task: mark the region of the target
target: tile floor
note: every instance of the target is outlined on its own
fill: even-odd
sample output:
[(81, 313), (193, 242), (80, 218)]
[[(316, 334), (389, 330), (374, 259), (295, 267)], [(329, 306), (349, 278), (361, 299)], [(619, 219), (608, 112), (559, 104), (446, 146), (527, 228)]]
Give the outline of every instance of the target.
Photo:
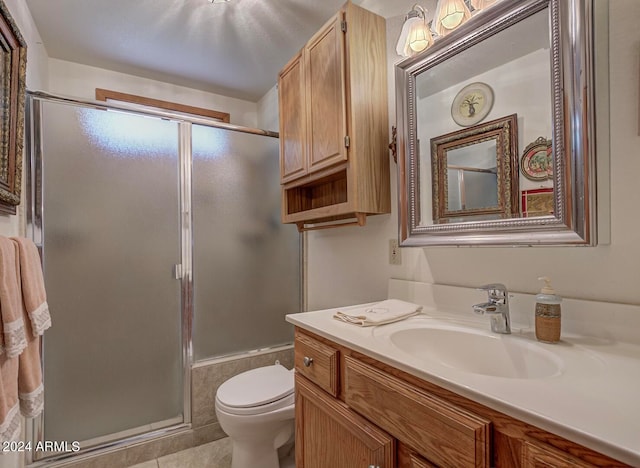
[(229, 438), (224, 438), (216, 441), (189, 449), (164, 456), (154, 460), (135, 465), (129, 468), (231, 468), (231, 443)]
[[(231, 443), (228, 437), (216, 441), (172, 454), (129, 467), (130, 468), (231, 468)], [(296, 468), (293, 453), (287, 459), (281, 461), (281, 468)]]

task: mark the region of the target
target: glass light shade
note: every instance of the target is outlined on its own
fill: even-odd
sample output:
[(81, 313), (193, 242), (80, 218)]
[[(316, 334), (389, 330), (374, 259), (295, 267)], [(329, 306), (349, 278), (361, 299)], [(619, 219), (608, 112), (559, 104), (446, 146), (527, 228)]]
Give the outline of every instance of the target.
[(467, 7), (463, 0), (439, 0), (435, 16), (435, 30), (439, 35), (444, 36), (471, 18), (471, 12)]
[(433, 41), (433, 37), (429, 28), (422, 20), (420, 23), (416, 22), (412, 24), (408, 39), (409, 47), (412, 51), (416, 52), (420, 52), (426, 49), (432, 45)]
[(471, 0), (471, 4), (474, 8), (476, 10), (481, 10), (490, 6), (497, 2), (497, 0)]
[(433, 38), (430, 31), (423, 18), (416, 16), (407, 19), (403, 25), (396, 48), (397, 55), (408, 57), (413, 55), (431, 46), (433, 42)]

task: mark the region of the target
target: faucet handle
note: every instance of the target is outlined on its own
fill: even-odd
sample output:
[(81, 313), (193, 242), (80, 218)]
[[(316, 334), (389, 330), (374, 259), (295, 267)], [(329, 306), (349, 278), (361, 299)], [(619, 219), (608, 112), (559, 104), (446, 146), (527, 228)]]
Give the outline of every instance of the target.
[(500, 283), (493, 283), (487, 284), (482, 286), (476, 289), (487, 291), (490, 298), (499, 299), (506, 298), (508, 294), (507, 289), (505, 285)]

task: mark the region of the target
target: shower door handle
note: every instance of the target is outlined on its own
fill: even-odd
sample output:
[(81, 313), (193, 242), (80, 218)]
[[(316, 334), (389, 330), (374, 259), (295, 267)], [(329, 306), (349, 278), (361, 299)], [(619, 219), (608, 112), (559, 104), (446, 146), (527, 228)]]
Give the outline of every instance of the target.
[(182, 264), (175, 264), (173, 267), (173, 277), (177, 280), (178, 280), (182, 279), (183, 275), (183, 271)]

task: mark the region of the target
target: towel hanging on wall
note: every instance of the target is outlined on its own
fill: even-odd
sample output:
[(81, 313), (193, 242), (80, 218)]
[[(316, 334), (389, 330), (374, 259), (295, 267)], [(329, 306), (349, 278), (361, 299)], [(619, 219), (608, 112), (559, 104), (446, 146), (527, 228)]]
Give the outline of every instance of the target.
[(45, 330), (51, 326), (51, 319), (47, 302), (40, 256), (36, 245), (29, 239), (18, 237), (14, 237), (10, 239), (18, 245), (18, 255), (20, 266), (20, 272), (22, 295), (25, 308), (30, 320), (34, 336), (39, 336), (43, 334)]
[(0, 236), (0, 323), (3, 346), (0, 356), (0, 442), (19, 440), (20, 432), (21, 415), (30, 418), (38, 416), (42, 411), (44, 403), (44, 391), (40, 355), (40, 335), (52, 325), (47, 304), (40, 258), (37, 248), (32, 241), (22, 238), (14, 238), (10, 239)]
[(9, 358), (17, 356), (22, 352), (27, 345), (24, 323), (23, 303), (20, 282), (16, 245), (8, 238), (0, 236), (0, 312), (2, 328), (2, 341), (0, 349)]

